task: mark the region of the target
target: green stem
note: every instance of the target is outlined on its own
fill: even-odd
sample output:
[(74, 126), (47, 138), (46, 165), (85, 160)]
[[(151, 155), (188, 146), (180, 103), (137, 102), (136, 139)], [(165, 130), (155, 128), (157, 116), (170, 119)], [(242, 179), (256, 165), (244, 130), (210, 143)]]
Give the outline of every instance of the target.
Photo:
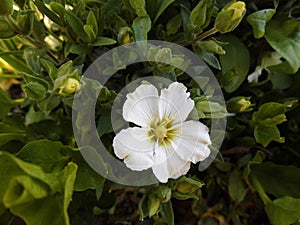
[(218, 32), (219, 30), (214, 27), (213, 28), (200, 35), (193, 40), (193, 42), (200, 41)]
[(257, 179), (255, 178), (257, 177), (252, 176), (251, 179), (253, 183), (253, 185), (256, 189), (257, 192), (264, 203), (265, 205), (270, 202), (271, 202), (270, 198), (267, 195), (263, 189), (261, 185)]
[(31, 38), (31, 37), (20, 34), (19, 35), (20, 38), (25, 40), (32, 44), (34, 47), (41, 48), (43, 47), (42, 43)]
[(184, 41), (180, 43), (179, 44), (183, 46), (187, 46), (198, 41), (200, 41), (218, 32), (219, 30), (214, 27), (213, 28), (200, 35), (191, 41)]
[(25, 98), (18, 98), (20, 99), (15, 99), (13, 100), (15, 104), (16, 103), (18, 105), (20, 105), (24, 102)]
[(9, 79), (10, 78), (14, 78), (19, 79), (23, 77), (21, 75), (13, 74), (0, 74), (0, 78)]

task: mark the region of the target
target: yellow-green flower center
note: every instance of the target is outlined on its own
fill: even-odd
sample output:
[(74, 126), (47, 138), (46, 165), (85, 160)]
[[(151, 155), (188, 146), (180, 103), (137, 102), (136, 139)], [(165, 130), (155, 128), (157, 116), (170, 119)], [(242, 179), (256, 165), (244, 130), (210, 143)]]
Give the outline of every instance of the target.
[(150, 126), (150, 130), (148, 133), (149, 138), (150, 136), (151, 141), (158, 142), (159, 145), (163, 145), (171, 143), (170, 142), (174, 137), (176, 133), (176, 129), (173, 128), (175, 127), (172, 127), (173, 122), (175, 118), (170, 119), (166, 117), (162, 118), (164, 119), (155, 118), (151, 121)]

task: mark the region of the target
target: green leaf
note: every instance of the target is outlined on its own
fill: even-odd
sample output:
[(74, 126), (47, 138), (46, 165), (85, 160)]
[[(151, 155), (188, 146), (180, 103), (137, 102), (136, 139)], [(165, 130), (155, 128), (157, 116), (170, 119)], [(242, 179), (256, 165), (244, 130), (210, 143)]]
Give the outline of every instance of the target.
[(205, 51), (201, 48), (197, 46), (193, 46), (193, 49), (198, 56), (211, 66), (216, 69), (221, 70), (221, 66), (218, 59), (217, 58), (213, 53), (210, 53)]
[(0, 57), (4, 60), (11, 66), (15, 69), (21, 72), (28, 73), (33, 73), (33, 72), (20, 57), (16, 57), (12, 55), (8, 54), (3, 55), (2, 53)]
[(63, 147), (62, 143), (58, 142), (54, 142), (47, 140), (38, 140), (29, 143), (25, 145), (17, 155), (20, 158), (27, 162), (29, 162), (37, 165), (41, 167), (44, 171), (49, 173), (55, 170), (60, 170), (66, 165), (70, 158), (65, 156), (60, 153), (60, 149)]
[(134, 19), (132, 26), (133, 30), (135, 34), (136, 41), (140, 41), (147, 40), (147, 33), (150, 31), (151, 27), (151, 20), (149, 16), (145, 16), (141, 17), (138, 17)]
[(59, 96), (55, 95), (50, 95), (45, 98), (46, 99), (39, 100), (37, 101), (37, 105), (40, 110), (46, 115), (47, 115), (60, 104), (61, 100), (60, 100)]
[(293, 69), (293, 73), (297, 72), (300, 66), (300, 54), (299, 56), (300, 48), (300, 22), (295, 20), (288, 20), (284, 21), (280, 20), (271, 20), (267, 25), (266, 30), (265, 37), (267, 41), (282, 57), (286, 59), (292, 68)]
[[(101, 176), (89, 165), (87, 163), (79, 151), (69, 150), (65, 149), (63, 150), (68, 151), (68, 155), (72, 156), (71, 157), (73, 162), (74, 162), (78, 165), (78, 169), (76, 178), (74, 186), (74, 190), (77, 191), (84, 191), (88, 189), (90, 189), (99, 190), (105, 182), (105, 178)], [(90, 156), (97, 160), (97, 163), (102, 164), (101, 166), (105, 165), (104, 161), (100, 158), (98, 152), (97, 154), (96, 150), (90, 147), (85, 147), (80, 149), (80, 151), (88, 151)]]
[(247, 22), (251, 25), (253, 29), (254, 37), (258, 39), (263, 37), (265, 33), (266, 24), (269, 22), (275, 13), (277, 11), (274, 9), (266, 9), (258, 11), (257, 11), (251, 14), (247, 17)]
[(10, 99), (2, 89), (1, 87), (0, 89), (0, 105), (1, 103), (0, 112), (0, 119), (4, 117), (5, 117), (5, 116), (10, 110), (10, 109), (16, 105), (18, 105), (11, 99)]
[(26, 134), (24, 133), (0, 133), (0, 146), (5, 144), (9, 142), (10, 141), (14, 140), (25, 141)]
[(24, 92), (27, 98), (34, 100), (42, 99), (46, 97), (46, 95), (47, 89), (41, 84), (37, 82), (29, 82), (23, 85), (22, 84), (22, 89)]
[(204, 113), (205, 117), (211, 118), (220, 117), (218, 116), (223, 117), (225, 112), (226, 113), (227, 113), (226, 108), (225, 108), (218, 103), (217, 102), (207, 101), (197, 101), (196, 104), (196, 108), (200, 114), (201, 116), (201, 113)]
[(239, 203), (240, 202), (244, 199), (247, 191), (246, 190), (242, 182), (241, 176), (239, 172), (236, 170), (235, 170), (230, 174), (229, 181), (229, 194), (231, 198), (235, 201)]
[(92, 43), (92, 46), (99, 46), (112, 45), (117, 43), (116, 40), (110, 38), (104, 37), (100, 37), (96, 39), (94, 43)]
[(169, 201), (161, 205), (161, 213), (163, 217), (166, 221), (167, 225), (175, 225), (174, 216), (174, 214), (172, 205), (171, 201)]
[(300, 199), (297, 199), (287, 196), (280, 198), (266, 204), (265, 209), (267, 213), (270, 220), (271, 224), (278, 225), (287, 225), (291, 224), (300, 220)]
[(6, 152), (0, 152), (0, 178), (1, 182), (0, 189), (0, 203), (4, 203), (5, 206), (9, 208), (12, 213), (20, 217), (28, 224), (59, 225), (70, 225), (67, 210), (67, 209), (71, 199), (77, 168), (76, 164), (70, 163), (62, 170), (52, 174), (45, 173), (39, 166), (25, 162)]
[(167, 33), (168, 35), (175, 34), (180, 28), (182, 24), (182, 18), (181, 14), (179, 14), (173, 17), (173, 18), (169, 20), (166, 26)]
[(90, 11), (88, 15), (86, 24), (92, 26), (94, 32), (97, 37), (98, 31), (98, 25), (96, 17), (94, 13), (92, 12), (94, 11)]
[(145, 0), (130, 0), (131, 7), (132, 6), (135, 10), (137, 15), (140, 16), (146, 16), (147, 14), (145, 7)]
[(253, 113), (252, 120), (257, 124), (261, 124), (265, 126), (274, 126), (282, 123), (287, 120), (286, 119), (285, 113), (286, 109), (284, 104), (282, 104), (274, 102), (270, 102), (266, 103), (261, 106), (260, 107), (258, 111)]
[(14, 30), (10, 25), (5, 19), (0, 17), (0, 39), (7, 39), (12, 37), (16, 35), (15, 31)]
[(250, 65), (250, 60), (249, 53), (247, 48), (241, 40), (232, 34), (222, 36), (221, 40), (230, 43), (222, 48), (226, 51), (226, 54), (220, 56), (220, 60), (222, 68), (222, 75), (225, 76), (228, 72), (233, 71), (232, 77), (229, 76), (230, 82), (228, 82), (226, 77), (221, 79), (221, 84), (225, 84), (224, 88), (226, 92), (231, 93), (238, 89), (239, 87), (245, 79), (248, 73)]
[(79, 37), (85, 42), (87, 42), (89, 41), (88, 36), (85, 31), (83, 27), (84, 27), (84, 23), (77, 17), (77, 15), (70, 11), (66, 10), (66, 11), (65, 15), (68, 23), (72, 29), (77, 35)]
[(40, 199), (45, 198), (48, 194), (48, 187), (42, 182), (38, 180), (25, 175), (20, 175), (22, 176), (17, 176), (11, 179), (8, 186), (4, 196), (3, 197), (3, 203), (7, 208), (11, 208), (18, 205), (30, 202), (36, 199)]
[(254, 164), (250, 166), (251, 170), (250, 175), (255, 177), (260, 183), (265, 192), (269, 194), (273, 195), (279, 198), (286, 196), (290, 196), (296, 198), (300, 198), (299, 185), (300, 187), (300, 169), (293, 166), (282, 165), (278, 165), (271, 162), (267, 162), (262, 164)]
[(254, 130), (254, 136), (257, 142), (261, 144), (265, 147), (269, 145), (270, 142), (275, 141), (276, 141), (280, 143), (284, 143), (285, 139), (284, 138), (280, 136), (280, 132), (278, 128), (275, 126), (269, 126), (257, 125)]
[[(83, 158), (81, 154), (78, 150), (74, 150), (68, 147), (63, 146), (61, 142), (55, 142), (47, 140), (38, 140), (29, 143), (23, 147), (21, 151), (18, 153), (18, 157), (26, 161), (40, 166), (46, 172), (50, 172), (59, 171), (66, 166), (69, 161), (75, 162), (78, 166), (77, 174), (74, 186), (74, 190), (79, 191), (83, 191), (89, 189), (98, 189), (103, 184), (105, 179), (93, 170), (86, 162)], [(86, 150), (91, 152), (96, 151), (92, 149), (89, 148), (80, 150), (82, 151)]]
[(25, 125), (27, 126), (34, 123), (40, 122), (41, 120), (45, 119), (45, 114), (43, 112), (39, 111), (36, 111), (35, 112), (34, 107), (30, 107), (29, 111), (26, 113), (25, 118)]
[(203, 29), (205, 29), (209, 24), (214, 10), (215, 0), (201, 0), (192, 11), (190, 15), (190, 20), (195, 29), (195, 33), (201, 33)]
[(75, 180), (77, 167), (75, 163), (69, 163), (67, 167), (62, 171), (55, 176), (60, 180), (60, 191), (58, 194), (24, 204), (11, 208), (11, 211), (15, 214), (19, 216), (28, 224), (58, 225), (70, 225), (67, 211), (71, 198), (73, 191), (73, 185)]
[(123, 1), (117, 0), (108, 0), (104, 6), (102, 7), (103, 13), (107, 19), (109, 19), (114, 16), (118, 14), (118, 13), (121, 9), (123, 5)]
[(176, 0), (151, 0), (146, 2), (146, 7), (147, 11), (153, 20), (153, 24), (155, 23), (162, 13), (166, 10), (168, 6), (174, 2)]
[(57, 77), (62, 77), (71, 73), (72, 71), (73, 66), (73, 62), (71, 61), (69, 61), (65, 63), (58, 68), (57, 73)]
[(218, 54), (220, 55), (224, 55), (226, 53), (222, 47), (222, 46), (218, 44), (215, 40), (210, 40), (206, 41), (201, 41), (197, 43), (197, 45), (207, 52), (210, 53)]
[(58, 16), (45, 6), (45, 4), (40, 0), (35, 0), (34, 3), (38, 8), (40, 12), (41, 12), (51, 19), (52, 21), (61, 26), (63, 26), (63, 24), (61, 20)]
[(47, 60), (43, 59), (40, 60), (40, 61), (42, 65), (46, 70), (48, 72), (50, 79), (51, 77), (52, 82), (54, 82), (57, 77), (57, 70), (53, 63)]

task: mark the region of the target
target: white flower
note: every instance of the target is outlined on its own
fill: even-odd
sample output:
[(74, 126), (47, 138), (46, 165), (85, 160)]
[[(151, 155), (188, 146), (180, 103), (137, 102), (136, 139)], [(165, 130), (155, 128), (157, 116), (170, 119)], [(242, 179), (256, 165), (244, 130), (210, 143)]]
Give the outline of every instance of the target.
[(194, 101), (189, 96), (190, 94), (186, 92), (186, 88), (182, 83), (174, 82), (166, 89), (162, 89), (159, 97), (157, 88), (150, 84), (141, 84), (133, 93), (129, 93), (123, 107), (123, 116), (126, 121), (132, 122), (140, 127), (131, 127), (120, 131), (115, 137), (113, 143), (114, 152), (118, 158), (123, 159), (127, 167), (133, 170), (139, 171), (151, 168), (154, 174), (160, 182), (167, 182), (169, 178), (177, 178), (187, 173), (190, 167), (191, 162), (196, 163), (205, 159), (209, 156), (210, 152), (209, 146), (211, 142), (207, 127), (199, 121), (186, 121), (187, 117), (194, 107)]
[(281, 56), (276, 52), (266, 52), (263, 56), (261, 61), (261, 65), (257, 66), (256, 67), (254, 71), (254, 72), (247, 76), (249, 77), (247, 78), (249, 83), (257, 83), (259, 78), (261, 75), (263, 70), (265, 70), (269, 72), (268, 67), (280, 64), (281, 62), (282, 64)]

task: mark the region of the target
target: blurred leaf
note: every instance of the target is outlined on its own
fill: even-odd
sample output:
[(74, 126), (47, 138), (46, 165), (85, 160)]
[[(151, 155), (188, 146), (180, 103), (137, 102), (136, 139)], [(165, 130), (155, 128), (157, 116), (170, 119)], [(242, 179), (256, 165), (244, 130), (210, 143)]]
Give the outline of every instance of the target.
[(263, 37), (265, 33), (266, 24), (269, 22), (275, 13), (277, 11), (274, 9), (266, 9), (258, 11), (257, 11), (251, 14), (247, 17), (247, 22), (251, 25), (253, 29), (254, 37), (258, 39)]
[(25, 141), (26, 134), (24, 133), (0, 133), (0, 146), (5, 144), (10, 141), (14, 140)]
[(147, 33), (150, 31), (151, 27), (151, 20), (149, 16), (146, 16), (142, 17), (138, 17), (134, 19), (132, 26), (133, 30), (135, 34), (136, 41), (140, 41), (147, 40)]
[(144, 16), (148, 15), (147, 14), (145, 7), (145, 0), (130, 0), (131, 7), (132, 6), (135, 10), (137, 15), (141, 17)]
[(99, 39), (98, 37), (92, 45), (95, 46), (99, 46), (112, 45), (117, 43), (116, 40), (110, 38), (104, 37), (99, 37)]
[(201, 48), (197, 46), (193, 46), (193, 49), (198, 56), (208, 64), (214, 68), (220, 70), (221, 70), (221, 66), (219, 61), (216, 56), (212, 53), (207, 52)]
[(268, 42), (282, 57), (286, 59), (292, 68), (294, 74), (299, 69), (300, 65), (300, 55), (298, 54), (300, 51), (300, 22), (295, 20), (271, 20), (267, 25), (266, 30), (265, 37)]
[(275, 126), (271, 126), (257, 125), (254, 130), (254, 136), (257, 142), (261, 144), (265, 147), (269, 145), (270, 142), (275, 141), (276, 141), (280, 143), (284, 143), (285, 139), (280, 136), (280, 132), (278, 128)]
[(4, 117), (5, 117), (5, 116), (10, 110), (10, 109), (16, 105), (18, 104), (15, 102), (7, 96), (7, 95), (2, 89), (1, 87), (0, 89), (0, 105), (1, 103), (0, 112), (0, 119)]
[(34, 108), (35, 107), (30, 107), (29, 111), (26, 113), (25, 118), (25, 125), (27, 126), (31, 124), (39, 122), (44, 119), (45, 119), (45, 116), (43, 112), (39, 111), (35, 111)]
[(41, 84), (37, 82), (29, 82), (23, 85), (22, 84), (22, 89), (24, 92), (27, 98), (34, 100), (42, 99), (46, 97), (46, 95), (47, 89)]
[(298, 199), (287, 196), (280, 198), (268, 203), (265, 207), (265, 209), (267, 213), (271, 223), (275, 225), (288, 225), (293, 223), (299, 221), (300, 217), (300, 199)]
[(293, 166), (282, 165), (278, 165), (271, 162), (266, 162), (266, 163), (254, 165), (251, 165), (251, 171), (250, 175), (255, 176), (260, 183), (265, 192), (269, 194), (273, 195), (279, 198), (286, 196), (290, 196), (296, 198), (300, 198), (300, 192), (297, 190), (300, 185), (300, 169)]
[(147, 11), (153, 20), (153, 24), (155, 23), (162, 13), (166, 10), (168, 6), (174, 2), (176, 0), (148, 0), (146, 3), (146, 5)]
[(68, 163), (69, 159), (69, 157), (64, 156), (60, 153), (60, 149), (63, 147), (62, 143), (58, 142), (54, 142), (47, 140), (38, 140), (29, 143), (23, 147), (19, 153), (16, 155), (20, 158), (27, 162), (33, 163), (36, 165), (40, 166), (45, 172), (49, 173), (56, 170), (60, 170)]
[(167, 34), (169, 35), (174, 34), (179, 30), (182, 25), (182, 18), (181, 14), (179, 14), (173, 17), (173, 18), (169, 20), (166, 26)]
[(70, 11), (66, 10), (66, 11), (65, 15), (68, 22), (73, 31), (77, 34), (77, 36), (81, 38), (84, 42), (88, 42), (89, 41), (88, 36), (85, 31), (84, 28), (84, 24), (77, 16), (77, 15)]
[(242, 201), (245, 197), (247, 191), (246, 190), (242, 182), (241, 176), (239, 172), (236, 170), (235, 170), (230, 174), (229, 181), (229, 193), (230, 197), (238, 203)]
[(15, 30), (14, 32), (14, 28), (13, 30), (10, 25), (5, 19), (0, 17), (0, 39), (7, 39), (12, 37), (16, 35)]
[(16, 57), (8, 52), (5, 53), (7, 54), (1, 54), (0, 57), (1, 58), (6, 61), (9, 65), (18, 71), (27, 73), (31, 73), (33, 72), (25, 63), (20, 57)]
[(163, 217), (166, 221), (167, 225), (175, 225), (174, 217), (174, 213), (171, 201), (168, 201), (168, 202), (161, 205), (162, 209), (161, 208), (161, 213)]
[(212, 15), (214, 11), (215, 4), (215, 0), (201, 0), (192, 11), (190, 15), (190, 20), (192, 24), (194, 27), (195, 33), (201, 33), (203, 29), (204, 29), (209, 25)]
[(61, 26), (63, 26), (63, 24), (61, 20), (58, 16), (45, 6), (45, 4), (40, 0), (35, 0), (34, 3), (38, 8), (40, 12), (44, 14), (52, 20), (52, 21)]
[[(71, 156), (73, 162), (74, 162), (78, 165), (78, 169), (76, 178), (74, 186), (74, 190), (77, 191), (84, 191), (88, 189), (92, 189), (97, 191), (101, 188), (105, 181), (105, 178), (101, 176), (96, 172), (92, 166), (87, 163), (79, 151), (74, 151), (74, 148), (71, 153), (71, 151), (67, 152), (69, 153), (67, 154)], [(96, 150), (90, 147), (85, 147), (80, 149), (80, 151), (88, 151), (89, 153), (89, 157), (93, 157), (94, 160), (96, 160), (96, 163), (100, 164), (105, 167), (105, 164), (101, 157), (100, 159), (98, 152), (97, 154)], [(85, 153), (86, 157), (87, 153)]]
[(108, 0), (105, 5), (104, 5), (102, 9), (103, 11), (103, 13), (107, 19), (109, 19), (117, 14), (120, 10), (123, 5), (123, 1), (117, 0)]
[(232, 34), (222, 36), (221, 40), (230, 43), (222, 48), (226, 51), (226, 55), (220, 55), (220, 59), (222, 70), (222, 75), (224, 76), (230, 71), (234, 72), (231, 75), (234, 77), (221, 77), (221, 84), (225, 84), (224, 88), (226, 92), (231, 93), (235, 91), (242, 83), (245, 79), (248, 73), (250, 65), (250, 58), (249, 53), (247, 48), (241, 40)]
[(258, 111), (254, 112), (252, 117), (254, 122), (258, 124), (261, 124), (265, 126), (274, 126), (284, 122), (285, 120), (286, 122), (285, 109), (286, 111), (285, 106), (286, 105), (274, 102), (270, 102), (266, 103), (261, 106), (260, 107)]

